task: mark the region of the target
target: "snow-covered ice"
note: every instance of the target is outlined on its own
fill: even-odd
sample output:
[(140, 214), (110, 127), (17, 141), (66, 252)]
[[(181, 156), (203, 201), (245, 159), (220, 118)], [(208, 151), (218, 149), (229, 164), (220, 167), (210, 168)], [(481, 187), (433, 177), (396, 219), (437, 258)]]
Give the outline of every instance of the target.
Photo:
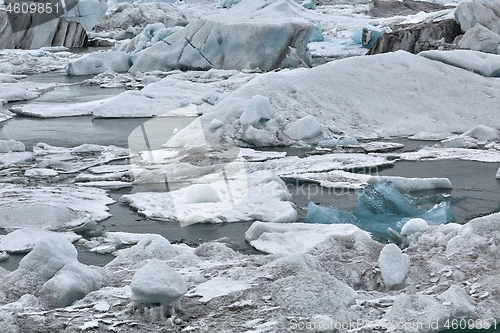
[(222, 277), (217, 277), (210, 280), (199, 285), (186, 296), (190, 297), (197, 296), (202, 296), (200, 302), (204, 303), (209, 301), (216, 297), (224, 296), (232, 292), (244, 290), (249, 288), (250, 284), (244, 281), (239, 281), (226, 278)]
[(252, 224), (245, 234), (245, 239), (254, 247), (260, 251), (273, 254), (282, 253), (288, 254), (306, 252), (314, 248), (319, 244), (326, 241), (330, 238), (364, 238), (362, 237), (370, 238), (370, 234), (351, 224), (336, 224), (328, 225), (301, 223), (285, 224), (268, 223), (257, 221)]
[(21, 152), (25, 151), (25, 146), (22, 142), (14, 140), (0, 140), (0, 153), (17, 152)]
[[(233, 69), (259, 69), (267, 71), (282, 67), (310, 66), (310, 56), (307, 50), (307, 43), (313, 30), (313, 25), (300, 16), (303, 8), (293, 1), (288, 0), (277, 2), (266, 0), (253, 1), (243, 0), (237, 5), (223, 12), (194, 21), (144, 50), (134, 55), (131, 70), (136, 71), (168, 70), (185, 68), (190, 69), (208, 69), (212, 68)], [(238, 33), (238, 39), (232, 38), (234, 33)]]
[[(275, 138), (267, 145), (292, 145), (298, 142), (282, 134), (285, 127), (304, 116), (304, 109), (321, 123), (323, 134), (316, 137), (315, 142), (335, 137), (338, 130), (349, 136), (357, 138), (412, 135), (422, 131), (433, 132), (462, 132), (482, 123), (486, 123), (492, 127), (500, 127), (494, 111), (498, 102), (498, 82), (442, 63), (399, 51), (393, 53), (343, 59), (307, 70), (284, 71), (260, 75), (230, 94), (200, 118), (202, 128), (208, 128), (211, 121), (216, 118), (224, 123), (216, 132), (205, 131), (206, 141), (215, 143), (223, 140), (245, 141), (245, 132), (239, 118), (251, 98), (256, 95), (266, 96), (269, 100), (277, 125), (261, 129), (258, 136)], [(194, 124), (180, 131), (176, 136), (178, 141), (189, 140), (194, 129)], [(448, 52), (475, 52), (465, 50), (447, 51)], [(442, 105), (447, 105), (448, 112), (443, 112)], [(362, 91), (362, 94), (353, 94), (352, 91)], [(468, 111), (477, 110), (473, 115)], [(476, 93), (479, 86), (481, 93)], [(326, 97), (318, 99), (317, 95)]]
[[(161, 193), (145, 192), (125, 195), (120, 198), (120, 202), (127, 203), (149, 218), (178, 221), (183, 225), (202, 222), (210, 222), (214, 223), (259, 220), (274, 222), (293, 222), (297, 220), (297, 215), (294, 205), (291, 201), (291, 196), (284, 182), (269, 171), (259, 171), (246, 175), (244, 169), (234, 174), (228, 173), (230, 181), (224, 180), (224, 175), (220, 172), (197, 179), (197, 183), (174, 191)], [(197, 193), (201, 186), (203, 186), (203, 192)], [(195, 193), (194, 197), (188, 194)]]
[(394, 244), (387, 244), (380, 253), (378, 262), (384, 283), (387, 289), (398, 289), (402, 288), (410, 269), (410, 260), (407, 254), (403, 254), (398, 246)]
[(64, 307), (83, 297), (89, 292), (101, 288), (102, 276), (95, 270), (78, 262), (76, 249), (65, 237), (57, 235), (53, 235), (45, 238), (38, 242), (30, 253), (23, 258), (19, 264), (19, 268), (2, 279), (1, 289), (9, 293), (8, 298), (14, 301), (18, 297), (26, 293), (30, 293), (40, 297), (47, 305), (57, 307)]

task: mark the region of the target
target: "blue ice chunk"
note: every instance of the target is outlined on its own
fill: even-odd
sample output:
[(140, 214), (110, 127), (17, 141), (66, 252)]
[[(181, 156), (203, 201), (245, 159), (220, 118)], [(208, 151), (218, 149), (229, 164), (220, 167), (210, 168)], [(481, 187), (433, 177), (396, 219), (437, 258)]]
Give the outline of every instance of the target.
[(326, 207), (322, 207), (311, 202), (309, 202), (307, 210), (307, 214), (304, 222), (308, 223), (329, 224), (341, 224), (345, 223), (358, 225), (357, 218), (352, 214), (348, 212), (343, 211), (339, 209)]
[(357, 190), (358, 200), (358, 204), (353, 212), (358, 218), (361, 216), (367, 217), (378, 216), (382, 218), (389, 216), (410, 217), (415, 217), (421, 214), (417, 206), (412, 203), (403, 195), (398, 191), (390, 181), (383, 181), (365, 187), (365, 188)]
[(371, 48), (375, 42), (380, 36), (383, 32), (378, 28), (368, 24), (361, 28), (356, 28), (352, 34), (351, 33), (351, 38), (355, 43), (360, 44), (364, 47)]
[(423, 219), (430, 225), (436, 225), (443, 224), (455, 221), (455, 218), (452, 212), (451, 213), (450, 201), (443, 201), (438, 204), (436, 204), (429, 210), (425, 213), (419, 217)]
[(312, 23), (314, 24), (313, 28), (313, 32), (309, 40), (309, 42), (320, 42), (324, 41), (324, 37), (322, 34), (321, 26), (319, 22), (315, 21), (317, 22)]

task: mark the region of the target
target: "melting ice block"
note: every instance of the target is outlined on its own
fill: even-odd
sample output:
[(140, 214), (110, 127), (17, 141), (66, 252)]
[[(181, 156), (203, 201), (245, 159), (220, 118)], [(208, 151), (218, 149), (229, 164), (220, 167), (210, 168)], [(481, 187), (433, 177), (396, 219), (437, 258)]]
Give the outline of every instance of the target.
[(407, 217), (420, 215), (419, 214), (418, 208), (414, 205), (404, 196), (400, 192), (396, 190), (391, 181), (382, 181), (366, 187), (357, 191), (358, 197), (358, 204), (355, 209), (354, 214), (359, 217), (362, 216), (366, 217), (375, 216), (385, 217), (386, 216), (407, 216)]
[(40, 297), (49, 307), (64, 307), (83, 297), (90, 292), (99, 289), (102, 283), (102, 275), (95, 270), (77, 261), (77, 250), (65, 237), (58, 235), (52, 235), (38, 242), (30, 253), (22, 259), (17, 270), (3, 278), (0, 284), (1, 291), (8, 291), (10, 297), (15, 298), (27, 293), (33, 294)]
[(187, 291), (187, 285), (182, 276), (171, 268), (163, 261), (157, 259), (153, 259), (148, 264), (137, 270), (132, 279), (131, 286), (132, 294), (131, 298), (133, 302), (144, 304), (153, 304), (157, 303), (167, 305), (174, 302), (178, 302)]
[(356, 225), (358, 222), (357, 218), (352, 214), (348, 212), (343, 211), (339, 209), (326, 207), (322, 207), (311, 202), (309, 202), (307, 210), (307, 214), (304, 222), (310, 223), (327, 224), (338, 224), (347, 223)]
[(420, 216), (422, 218), (427, 221), (431, 225), (437, 225), (455, 221), (454, 215), (452, 213), (450, 207), (450, 201), (443, 201), (438, 204), (436, 204), (429, 210)]

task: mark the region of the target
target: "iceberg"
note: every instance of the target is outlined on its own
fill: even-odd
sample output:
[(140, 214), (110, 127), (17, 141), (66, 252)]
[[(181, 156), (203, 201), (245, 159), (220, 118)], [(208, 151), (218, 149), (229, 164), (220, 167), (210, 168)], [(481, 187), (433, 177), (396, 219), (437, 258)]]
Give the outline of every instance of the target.
[(430, 210), (419, 216), (425, 220), (431, 225), (435, 225), (442, 224), (455, 221), (454, 215), (452, 214), (449, 201), (443, 201), (437, 204), (435, 204)]
[(459, 24), (463, 32), (466, 32), (471, 29), (479, 23), (495, 33), (500, 34), (500, 24), (498, 24), (500, 16), (499, 14), (500, 4), (494, 1), (486, 2), (467, 1), (459, 4), (457, 6), (454, 13), (455, 19)]
[[(456, 221), (450, 209), (450, 202), (446, 200), (434, 205), (429, 211), (422, 211), (416, 204), (412, 203), (409, 199), (396, 189), (393, 183), (387, 179), (383, 179), (376, 181), (376, 178), (372, 178), (369, 185), (356, 191), (358, 198), (358, 203), (352, 214), (335, 208), (321, 207), (311, 202), (308, 205), (305, 221), (309, 223), (331, 224), (346, 223), (353, 224), (364, 230), (381, 234), (387, 234), (388, 227), (393, 232), (400, 229), (404, 221), (413, 218), (419, 218), (425, 220), (424, 222), (429, 225), (437, 225)], [(406, 226), (405, 232), (409, 230), (410, 226)], [(405, 183), (401, 181), (399, 186)]]
[(186, 26), (133, 56), (133, 64), (130, 70), (144, 72), (156, 70), (166, 71), (176, 69), (195, 69), (208, 70), (212, 68), (241, 70), (245, 69), (269, 71), (277, 68), (288, 67), (311, 67), (311, 57), (307, 49), (307, 44), (314, 28), (309, 21), (299, 16), (304, 9), (298, 4), (291, 0), (276, 1), (266, 0), (244, 0), (235, 6), (223, 12), (197, 20), (193, 21)]
[(151, 261), (136, 271), (132, 279), (131, 286), (132, 295), (131, 300), (137, 304), (148, 304), (146, 305), (156, 304), (169, 305), (173, 303), (178, 308), (180, 308), (180, 300), (187, 291), (187, 285), (181, 275), (170, 268), (168, 264), (163, 261), (156, 259), (152, 259)]
[(472, 28), (467, 31), (460, 40), (457, 44), (459, 48), (465, 49), (469, 49), (483, 52), (497, 54), (497, 48), (500, 44), (500, 35), (496, 34), (479, 23)]
[(356, 43), (361, 45), (366, 48), (371, 48), (377, 39), (381, 36), (383, 31), (379, 28), (368, 24), (361, 28), (355, 29), (350, 38)]
[(101, 18), (105, 16), (107, 10), (107, 6), (106, 1), (102, 0), (79, 0), (73, 8), (65, 13), (63, 16), (65, 18), (69, 21), (79, 22), (83, 26), (86, 31), (91, 31), (97, 24)]
[(313, 32), (309, 40), (309, 43), (318, 42), (323, 42), (325, 38), (324, 37), (322, 33), (321, 26), (322, 25), (318, 22), (314, 22), (313, 25), (314, 25), (313, 30)]

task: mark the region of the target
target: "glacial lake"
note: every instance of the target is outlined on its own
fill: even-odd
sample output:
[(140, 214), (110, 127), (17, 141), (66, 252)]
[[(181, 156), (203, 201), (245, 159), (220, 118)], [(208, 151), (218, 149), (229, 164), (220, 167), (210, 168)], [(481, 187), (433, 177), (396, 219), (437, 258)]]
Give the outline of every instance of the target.
[[(378, 170), (378, 175), (385, 175), (411, 177), (448, 177), (453, 184), (451, 209), (458, 223), (462, 224), (473, 218), (500, 211), (500, 181), (495, 179), (499, 163), (485, 163), (469, 161), (443, 160), (442, 161), (398, 162), (392, 167)], [(128, 147), (128, 137), (131, 132), (150, 118), (121, 119), (94, 119), (90, 117), (74, 117), (51, 119), (41, 119), (18, 116), (6, 122), (0, 123), (0, 139), (15, 139), (23, 142), (28, 150), (41, 141), (54, 146), (72, 147), (87, 143)], [(151, 220), (141, 216), (124, 204), (116, 203), (110, 206), (110, 213), (114, 216), (98, 224), (102, 231), (117, 231), (160, 234), (174, 243), (183, 243), (195, 245), (208, 241), (219, 240), (236, 250), (245, 253), (258, 253), (244, 241), (244, 234), (252, 222), (213, 224), (196, 224), (182, 227), (177, 223)], [(294, 202), (297, 206), (300, 220), (304, 219), (309, 201), (349, 211), (353, 210), (357, 203), (357, 197), (354, 191), (317, 191), (317, 184), (305, 184), (306, 191), (296, 189), (300, 184), (290, 187)], [(34, 101), (59, 103), (65, 100), (80, 101), (86, 96), (87, 100), (97, 99), (118, 94), (122, 89), (104, 89), (96, 87), (82, 87), (77, 84), (58, 88)], [(85, 264), (104, 265), (112, 259), (112, 255), (100, 255), (81, 250), (79, 258)], [(33, 78), (38, 82), (52, 82), (64, 80), (79, 80), (59, 73), (39, 74)], [(430, 142), (398, 139), (393, 141), (405, 144), (404, 150), (414, 150), (420, 147), (434, 144)], [(184, 127), (192, 120), (186, 119), (167, 118), (165, 125), (170, 129)], [(132, 188), (109, 192), (116, 201), (121, 195), (144, 191), (142, 187), (136, 186)], [(0, 263), (3, 268), (14, 270), (22, 256), (14, 254), (8, 261)], [(417, 198), (431, 197), (442, 192), (436, 191), (427, 193), (411, 193)], [(286, 150), (290, 155), (304, 155), (304, 150), (288, 148)]]

